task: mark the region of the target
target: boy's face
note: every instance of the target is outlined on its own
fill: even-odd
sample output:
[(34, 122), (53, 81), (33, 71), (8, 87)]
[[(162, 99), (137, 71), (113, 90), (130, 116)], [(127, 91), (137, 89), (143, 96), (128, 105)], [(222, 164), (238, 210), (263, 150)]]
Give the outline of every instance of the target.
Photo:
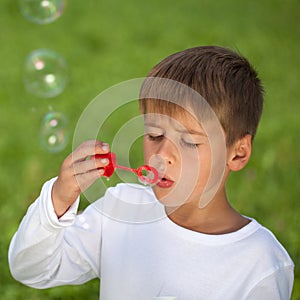
[(153, 188), (154, 193), (159, 201), (166, 206), (173, 207), (177, 207), (189, 202), (198, 206), (201, 196), (208, 181), (211, 170), (211, 148), (208, 136), (197, 120), (187, 113), (173, 116), (164, 115), (163, 114), (145, 114), (144, 154), (146, 163), (157, 168), (160, 175), (160, 180)]

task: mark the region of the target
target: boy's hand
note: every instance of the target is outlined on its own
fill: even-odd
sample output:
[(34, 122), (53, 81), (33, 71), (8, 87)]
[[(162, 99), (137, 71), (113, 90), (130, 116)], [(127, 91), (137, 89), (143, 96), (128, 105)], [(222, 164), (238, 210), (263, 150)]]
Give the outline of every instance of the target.
[(94, 181), (102, 175), (104, 170), (102, 168), (108, 164), (108, 159), (87, 159), (91, 156), (98, 154), (109, 153), (109, 145), (103, 142), (95, 140), (91, 140), (81, 144), (78, 148), (65, 159), (62, 165), (59, 175), (52, 188), (52, 199), (55, 211), (58, 217), (62, 216), (74, 202), (78, 198), (79, 194), (89, 187)]

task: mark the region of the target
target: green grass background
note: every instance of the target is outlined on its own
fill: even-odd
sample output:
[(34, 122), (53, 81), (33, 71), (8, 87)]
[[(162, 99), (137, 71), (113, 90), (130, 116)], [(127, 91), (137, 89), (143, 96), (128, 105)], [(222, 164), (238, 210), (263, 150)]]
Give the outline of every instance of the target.
[[(67, 115), (73, 131), (83, 110), (97, 94), (115, 84), (133, 78), (144, 77), (153, 65), (171, 53), (193, 46), (213, 44), (229, 47), (240, 52), (249, 59), (259, 72), (266, 89), (265, 109), (255, 142), (251, 161), (246, 169), (231, 176), (228, 189), (229, 196), (234, 206), (244, 214), (253, 217), (272, 230), (289, 252), (296, 265), (293, 300), (300, 299), (300, 272), (298, 266), (300, 262), (299, 207), (300, 182), (299, 99), (300, 57), (300, 0), (256, 0), (252, 1), (236, 0), (184, 0), (154, 0), (150, 1), (130, 0), (125, 1), (81, 0), (70, 0), (63, 16), (55, 22), (47, 25), (38, 25), (28, 22), (20, 13), (17, 1), (1, 0), (0, 7), (0, 87), (1, 119), (0, 158), (1, 162), (0, 183), (1, 198), (0, 207), (0, 299), (10, 300), (21, 299), (98, 299), (99, 281), (95, 280), (79, 287), (62, 287), (45, 290), (35, 290), (17, 283), (10, 275), (7, 262), (7, 251), (9, 242), (28, 206), (37, 196), (43, 182), (57, 174), (62, 160), (72, 149), (71, 140), (65, 150), (57, 154), (46, 153), (39, 145), (38, 135), (41, 119), (50, 107)], [(24, 90), (22, 76), (24, 59), (34, 49), (49, 48), (62, 54), (68, 62), (70, 77), (68, 85), (62, 94), (50, 100), (33, 97)], [(83, 198), (82, 207), (88, 205), (87, 201)], [(123, 114), (124, 118), (128, 117), (128, 109)]]

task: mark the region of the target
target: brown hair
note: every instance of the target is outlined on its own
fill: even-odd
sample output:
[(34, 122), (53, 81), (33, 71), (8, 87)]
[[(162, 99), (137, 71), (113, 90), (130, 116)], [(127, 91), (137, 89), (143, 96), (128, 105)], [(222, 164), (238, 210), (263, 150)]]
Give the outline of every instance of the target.
[[(216, 46), (203, 46), (187, 49), (169, 56), (156, 65), (149, 73), (147, 78), (164, 78), (178, 82), (191, 88), (200, 94), (206, 101), (213, 110), (218, 118), (226, 134), (226, 142), (228, 146), (232, 145), (237, 140), (248, 134), (254, 137), (257, 129), (263, 106), (263, 88), (255, 70), (246, 59), (235, 52), (228, 49)], [(181, 109), (176, 108), (174, 104), (164, 100), (154, 99), (147, 97), (147, 88), (146, 79), (142, 87), (140, 97), (140, 108), (142, 113), (146, 113), (153, 109), (157, 112), (166, 113), (170, 110), (180, 112)], [(183, 98), (188, 102), (186, 94)], [(173, 88), (173, 93), (176, 93)]]

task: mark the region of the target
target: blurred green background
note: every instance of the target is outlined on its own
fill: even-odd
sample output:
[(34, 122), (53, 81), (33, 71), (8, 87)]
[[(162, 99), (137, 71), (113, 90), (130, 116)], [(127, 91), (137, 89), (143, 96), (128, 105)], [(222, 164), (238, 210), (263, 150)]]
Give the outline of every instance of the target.
[[(299, 96), (300, 60), (300, 0), (257, 0), (251, 1), (227, 0), (154, 0), (150, 1), (130, 0), (124, 1), (70, 0), (62, 17), (49, 25), (38, 25), (29, 22), (21, 15), (17, 1), (0, 0), (0, 57), (1, 61), (0, 76), (1, 125), (0, 154), (1, 163), (0, 182), (1, 197), (0, 240), (0, 298), (5, 300), (26, 299), (98, 299), (99, 281), (95, 280), (79, 287), (62, 287), (39, 291), (23, 286), (15, 281), (10, 275), (7, 262), (7, 251), (9, 242), (28, 206), (38, 195), (43, 182), (56, 175), (65, 156), (72, 151), (72, 139), (63, 151), (56, 154), (49, 153), (40, 147), (38, 136), (41, 119), (50, 107), (65, 114), (70, 120), (71, 134), (83, 110), (98, 93), (122, 81), (145, 76), (152, 66), (171, 53), (193, 46), (211, 44), (225, 46), (238, 51), (249, 59), (258, 71), (266, 89), (265, 109), (255, 142), (251, 162), (245, 170), (231, 176), (228, 189), (229, 196), (234, 206), (244, 214), (253, 217), (272, 230), (289, 252), (296, 265), (294, 290), (292, 300), (300, 299), (300, 245), (299, 224), (300, 208), (299, 203), (300, 185)], [(59, 52), (66, 59), (69, 69), (69, 83), (61, 95), (47, 100), (32, 96), (25, 91), (22, 77), (24, 60), (32, 50), (46, 48)], [(124, 119), (128, 118), (129, 110), (125, 108)], [(83, 209), (88, 203), (84, 198), (81, 205)], [(117, 130), (118, 122), (112, 130)]]

